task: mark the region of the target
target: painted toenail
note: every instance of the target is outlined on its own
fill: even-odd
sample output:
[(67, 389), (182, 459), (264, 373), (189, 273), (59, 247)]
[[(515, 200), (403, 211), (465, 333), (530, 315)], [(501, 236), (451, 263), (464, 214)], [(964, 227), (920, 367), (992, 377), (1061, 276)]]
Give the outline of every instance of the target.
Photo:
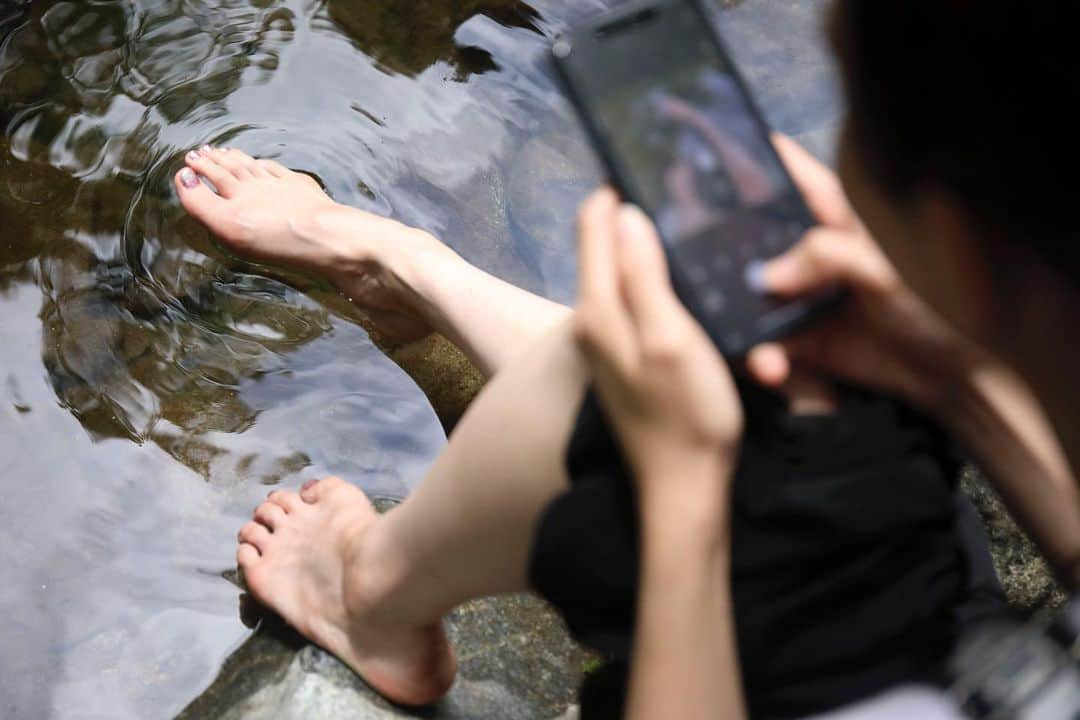
[(185, 168), (180, 175), (181, 184), (186, 188), (195, 188), (198, 184), (198, 179), (195, 173), (190, 168)]
[(195, 161), (197, 160), (202, 156), (198, 150), (193, 150), (188, 152), (186, 158), (191, 161)]
[(214, 149), (209, 145), (205, 145), (200, 148), (199, 148), (198, 152), (205, 154), (209, 153)]
[(306, 491), (314, 487), (319, 481), (318, 479), (312, 479), (305, 482), (301, 487), (301, 492)]

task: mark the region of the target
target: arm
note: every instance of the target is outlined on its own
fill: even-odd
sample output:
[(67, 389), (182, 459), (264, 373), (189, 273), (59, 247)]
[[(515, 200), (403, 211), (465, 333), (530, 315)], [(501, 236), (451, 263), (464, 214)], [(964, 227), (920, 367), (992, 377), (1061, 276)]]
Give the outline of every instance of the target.
[(730, 484), (741, 439), (743, 416), (731, 376), (708, 336), (677, 300), (670, 284), (665, 259), (652, 224), (637, 208), (619, 208), (613, 193), (601, 190), (586, 203), (580, 216), (581, 288), (575, 319), (576, 333), (606, 413), (633, 470), (642, 529), (641, 570), (627, 717), (636, 720), (670, 717), (683, 719), (743, 717), (744, 711), (734, 635), (729, 573), (729, 524)]
[(943, 397), (948, 399), (936, 408), (935, 413), (964, 446), (1001, 494), (1006, 503), (1040, 548), (1061, 581), (1071, 593), (1080, 590), (1080, 491), (1060, 445), (1045, 415), (1032, 394), (1018, 377), (1000, 363), (983, 358), (979, 361), (962, 365), (949, 385), (954, 390)]
[[(735, 648), (734, 627), (729, 578), (730, 556), (728, 519), (724, 509), (702, 504), (695, 496), (673, 497), (655, 495), (641, 501), (642, 531), (641, 569), (627, 717), (631, 720), (649, 720), (662, 717), (697, 718), (733, 718), (743, 716), (739, 668)], [(640, 480), (641, 487), (659, 487), (673, 473), (702, 473), (699, 483), (715, 482), (722, 470), (711, 464), (694, 468), (668, 468), (663, 476)]]
[(797, 247), (768, 266), (764, 278), (769, 290), (785, 296), (795, 296), (838, 284), (850, 290), (849, 302), (829, 319), (786, 341), (757, 348), (748, 357), (748, 370), (762, 382), (771, 386), (783, 382), (794, 365), (803, 365), (902, 397), (940, 421), (968, 450), (1070, 589), (1078, 588), (1077, 563), (1080, 558), (1080, 493), (1063, 451), (1045, 415), (1025, 383), (998, 360), (961, 337), (907, 287), (858, 220), (831, 173), (788, 139), (777, 139), (778, 148), (812, 208), (827, 226), (812, 231)]
[(774, 193), (773, 184), (765, 171), (736, 138), (708, 118), (705, 114), (688, 103), (676, 97), (665, 97), (662, 102), (661, 111), (672, 119), (683, 123), (700, 134), (717, 153), (726, 167), (742, 202), (748, 205), (756, 205), (768, 201)]

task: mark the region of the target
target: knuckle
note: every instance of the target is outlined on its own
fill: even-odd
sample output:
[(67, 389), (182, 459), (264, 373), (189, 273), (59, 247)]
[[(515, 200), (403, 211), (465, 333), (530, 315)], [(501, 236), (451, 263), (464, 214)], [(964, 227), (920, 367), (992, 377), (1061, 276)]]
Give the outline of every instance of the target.
[(683, 349), (686, 345), (683, 332), (669, 332), (652, 333), (642, 338), (642, 355), (652, 364), (667, 366), (678, 364), (683, 359)]
[(593, 309), (587, 306), (578, 309), (574, 316), (573, 327), (573, 334), (576, 340), (580, 343), (588, 345), (593, 345), (601, 334), (600, 323), (597, 318), (597, 312)]
[(831, 234), (822, 227), (815, 227), (808, 231), (803, 240), (801, 248), (805, 255), (811, 260), (818, 261), (829, 251), (832, 240)]

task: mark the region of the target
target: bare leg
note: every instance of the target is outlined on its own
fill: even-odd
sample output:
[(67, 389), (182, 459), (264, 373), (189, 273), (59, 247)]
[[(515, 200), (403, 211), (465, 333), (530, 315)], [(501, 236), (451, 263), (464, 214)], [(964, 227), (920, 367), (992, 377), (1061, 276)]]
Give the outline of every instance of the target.
[(238, 559), (252, 593), (307, 636), (344, 660), (387, 696), (404, 703), (423, 703), (438, 697), (451, 684), (456, 667), (440, 623), (444, 612), (471, 597), (525, 589), (528, 552), (543, 507), (567, 484), (561, 458), (587, 378), (570, 333), (569, 310), (508, 285), (472, 267), (428, 235), (382, 218), (334, 204), (306, 177), (235, 151), (207, 150), (188, 159), (189, 166), (216, 186), (216, 194), (189, 171), (177, 174), (177, 189), (185, 207), (238, 253), (313, 270), (331, 279), (349, 296), (376, 313), (389, 331), (408, 339), (436, 329), (460, 345), (485, 373), (499, 372), (469, 410), (420, 488), (401, 506), (380, 519), (359, 490), (338, 479), (324, 480), (297, 493), (277, 492), (255, 512), (255, 520), (241, 529)]
[[(347, 297), (370, 313), (384, 339), (391, 345), (413, 341), (433, 331), (441, 333), (462, 350), (483, 375), (490, 376), (527, 343), (539, 337), (569, 314), (569, 309), (504, 282), (470, 265), (431, 235), (391, 220), (334, 203), (309, 176), (293, 172), (272, 161), (253, 159), (240, 151), (205, 148), (187, 155), (187, 168), (176, 175), (175, 186), (183, 206), (232, 250), (248, 257), (312, 271), (334, 282)], [(214, 183), (216, 194), (201, 178)]]
[(438, 698), (451, 684), (456, 666), (440, 625), (443, 614), (469, 598), (526, 589), (528, 553), (542, 510), (567, 484), (561, 458), (585, 384), (585, 372), (566, 322), (502, 369), (474, 402), (422, 484), (401, 506), (378, 518), (359, 490), (338, 479), (323, 480), (301, 491), (302, 499), (292, 492), (277, 492), (256, 511), (256, 519), (241, 530), (238, 560), (252, 593), (305, 635), (338, 656), (388, 697), (407, 704), (419, 704)]

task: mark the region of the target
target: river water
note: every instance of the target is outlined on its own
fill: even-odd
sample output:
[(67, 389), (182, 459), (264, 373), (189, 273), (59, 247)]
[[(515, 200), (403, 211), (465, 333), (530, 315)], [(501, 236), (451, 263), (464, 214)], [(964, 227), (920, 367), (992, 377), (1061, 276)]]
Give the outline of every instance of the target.
[[(0, 718), (170, 718), (213, 680), (222, 660), (248, 633), (237, 617), (237, 589), (230, 581), (236, 531), (269, 489), (336, 472), (375, 494), (404, 496), (445, 441), (434, 412), (410, 380), (372, 345), (345, 300), (317, 281), (233, 259), (179, 209), (170, 181), (188, 149), (207, 143), (230, 145), (314, 174), (336, 199), (430, 229), (473, 262), (517, 284), (567, 302), (574, 282), (572, 210), (599, 178), (590, 152), (543, 62), (545, 44), (562, 26), (606, 3), (491, 0), (11, 0), (0, 4), (0, 513)], [(822, 89), (828, 68), (818, 49), (816, 18), (822, 2), (752, 1), (734, 12), (732, 39), (773, 121), (825, 153), (836, 118), (835, 95)]]

